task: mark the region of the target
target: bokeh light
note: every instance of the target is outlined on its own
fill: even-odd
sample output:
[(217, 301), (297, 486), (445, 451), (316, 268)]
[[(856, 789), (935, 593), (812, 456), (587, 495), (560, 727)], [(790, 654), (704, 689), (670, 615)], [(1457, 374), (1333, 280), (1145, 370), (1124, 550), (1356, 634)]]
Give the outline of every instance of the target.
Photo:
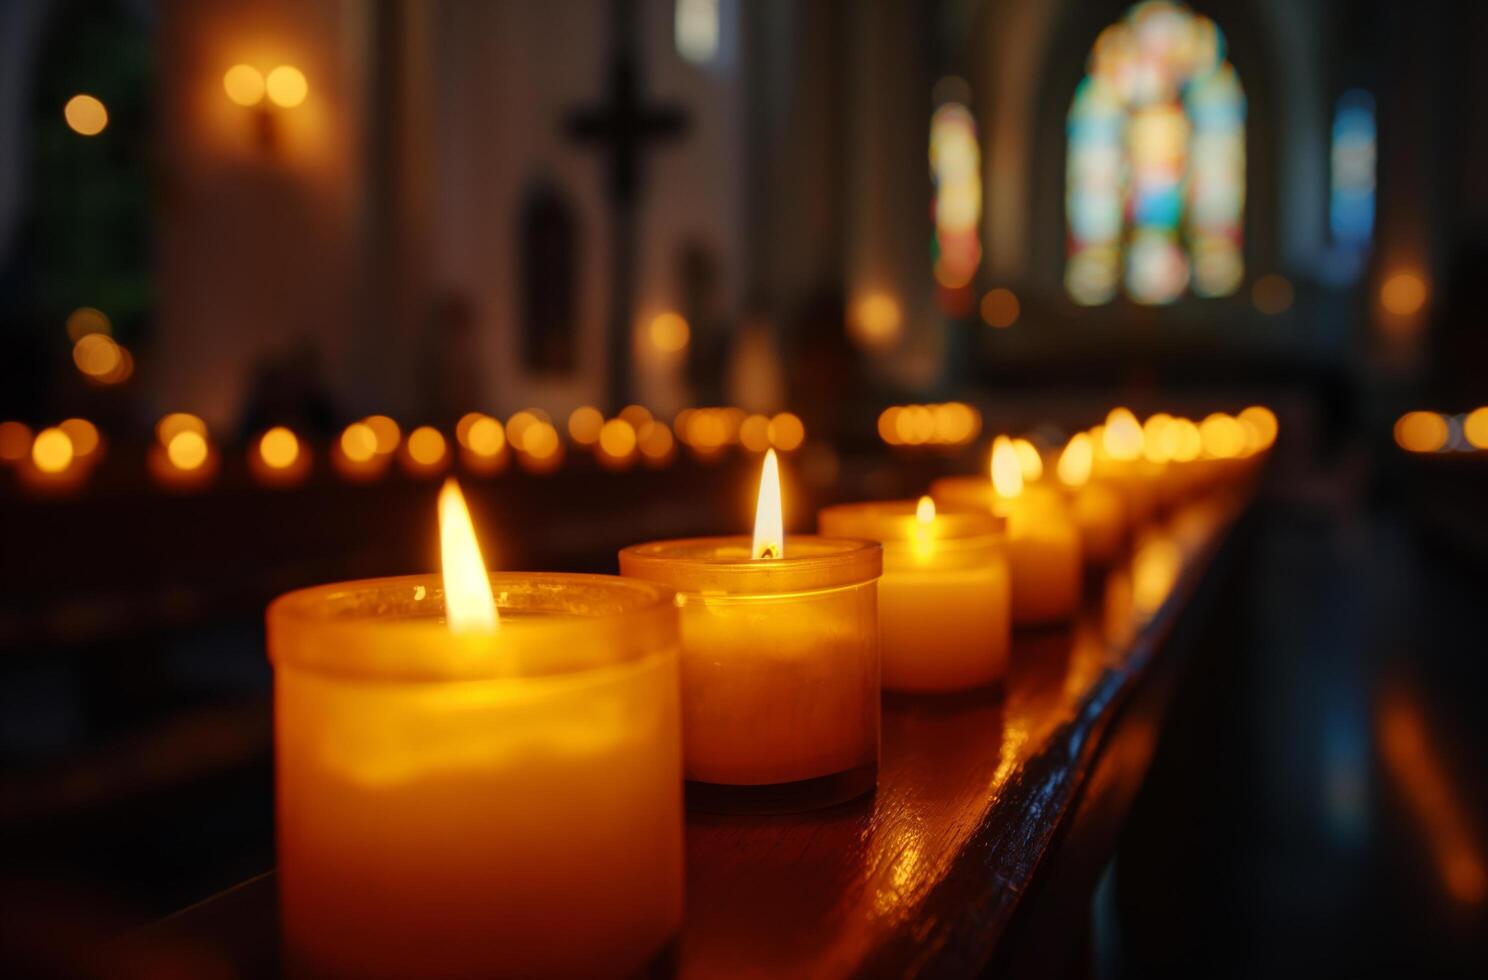
[(299, 69), (289, 65), (280, 65), (269, 72), (265, 80), (265, 90), (268, 97), (274, 104), (282, 108), (294, 108), (303, 103), (308, 95), (308, 84), (304, 75)]
[(358, 422), (347, 426), (343, 431), (339, 440), (340, 451), (350, 463), (367, 463), (376, 457), (378, 445), (376, 435), (372, 428), (364, 423)]
[(1248, 446), (1249, 452), (1262, 451), (1270, 448), (1276, 440), (1279, 430), (1279, 423), (1275, 414), (1268, 407), (1256, 405), (1243, 409), (1237, 417), (1255, 437)]
[(32, 436), (30, 428), (19, 421), (7, 421), (0, 424), (0, 462), (13, 464), (25, 459), (30, 453), (32, 442)]
[(161, 445), (168, 445), (178, 433), (188, 431), (193, 432), (205, 438), (207, 432), (207, 428), (203, 420), (193, 414), (182, 412), (175, 412), (166, 414), (160, 419), (155, 428), (157, 439)]
[(113, 327), (108, 316), (98, 309), (91, 307), (81, 307), (74, 310), (67, 319), (66, 328), (69, 338), (75, 343), (90, 334), (110, 335)]
[(488, 458), (498, 456), (505, 449), (506, 441), (504, 429), (498, 420), (489, 416), (483, 416), (471, 424), (466, 434), (466, 447), (476, 456)]
[(250, 107), (261, 103), (265, 96), (266, 84), (263, 74), (257, 69), (245, 64), (237, 64), (228, 69), (223, 78), (223, 87), (229, 99), (237, 105)]
[(1216, 459), (1230, 459), (1238, 457), (1246, 450), (1246, 434), (1244, 428), (1237, 419), (1222, 413), (1213, 413), (1199, 423), (1199, 431), (1204, 452), (1209, 456)]
[(592, 446), (598, 441), (601, 430), (605, 422), (603, 412), (592, 406), (585, 405), (573, 410), (567, 421), (567, 429), (570, 437), (578, 446)]
[(994, 328), (1006, 328), (1017, 322), (1021, 310), (1018, 298), (1011, 290), (999, 287), (988, 291), (983, 297), (980, 306), (980, 313), (985, 323)]
[(1144, 438), (1143, 429), (1136, 417), (1128, 408), (1118, 407), (1108, 413), (1102, 434), (1101, 447), (1107, 456), (1117, 461), (1135, 461), (1142, 455)]
[(770, 419), (767, 436), (772, 447), (783, 452), (792, 452), (801, 446), (805, 438), (805, 427), (799, 417), (789, 412), (780, 412)]
[(417, 471), (426, 471), (441, 468), (445, 460), (447, 449), (445, 437), (436, 429), (431, 426), (419, 426), (410, 432), (405, 443), (405, 448), (410, 468)]
[(613, 462), (628, 461), (636, 451), (637, 443), (636, 430), (629, 422), (621, 418), (615, 418), (607, 421), (602, 428), (599, 439), (599, 448), (604, 457)]
[(1279, 274), (1269, 274), (1259, 278), (1252, 286), (1252, 301), (1258, 311), (1267, 315), (1277, 315), (1284, 312), (1292, 306), (1294, 299), (1294, 290), (1289, 280)]
[(74, 454), (77, 459), (85, 459), (91, 456), (99, 449), (101, 442), (99, 432), (94, 424), (84, 418), (70, 418), (59, 423), (58, 427), (67, 434), (72, 444)]
[(37, 434), (31, 446), (31, 460), (36, 469), (44, 474), (53, 475), (62, 473), (71, 465), (75, 454), (72, 442), (66, 432), (59, 427), (50, 427), (42, 430)]
[(639, 404), (630, 404), (621, 409), (617, 417), (629, 423), (633, 429), (638, 431), (646, 423), (652, 421), (653, 416), (649, 409)]
[(397, 423), (387, 415), (375, 414), (362, 419), (362, 423), (372, 429), (377, 441), (377, 451), (379, 455), (389, 455), (397, 449), (401, 441), (401, 431)]
[(209, 451), (208, 443), (203, 435), (195, 430), (185, 429), (174, 433), (165, 445), (165, 451), (170, 463), (179, 470), (186, 472), (196, 471), (204, 465), (208, 457)]
[(121, 365), (123, 356), (121, 348), (108, 335), (101, 333), (89, 333), (79, 338), (73, 346), (73, 360), (79, 371), (92, 380), (104, 382), (116, 375)]
[(1463, 423), (1463, 435), (1467, 442), (1476, 449), (1488, 449), (1488, 407), (1480, 407), (1467, 414)]
[(661, 466), (671, 461), (675, 451), (675, 440), (672, 432), (666, 424), (656, 419), (642, 427), (637, 433), (637, 444), (644, 459), (650, 466)]
[(1412, 411), (1404, 414), (1396, 422), (1394, 428), (1394, 439), (1401, 448), (1411, 452), (1426, 453), (1439, 451), (1445, 446), (1450, 435), (1450, 431), (1445, 419), (1437, 413), (1426, 411)]
[(64, 107), (64, 116), (68, 126), (74, 131), (85, 136), (94, 136), (103, 131), (108, 123), (108, 113), (103, 103), (94, 96), (86, 94), (77, 94), (68, 100)]
[(300, 442), (294, 432), (283, 426), (275, 426), (266, 431), (258, 440), (258, 456), (267, 467), (273, 470), (287, 470), (295, 466), (301, 454)]
[(648, 335), (652, 346), (665, 353), (676, 353), (686, 348), (690, 341), (690, 328), (686, 319), (676, 312), (665, 312), (654, 317), (649, 324)]
[(893, 296), (882, 292), (866, 294), (856, 303), (850, 322), (850, 335), (861, 346), (871, 349), (883, 349), (896, 345), (902, 334), (903, 324), (901, 307)]
[(770, 447), (770, 417), (760, 414), (754, 414), (747, 417), (741, 424), (739, 430), (739, 440), (742, 447), (749, 452), (762, 453)]
[(1424, 279), (1416, 273), (1407, 271), (1394, 273), (1383, 282), (1380, 291), (1380, 304), (1386, 312), (1396, 317), (1407, 317), (1418, 313), (1425, 304), (1427, 297), (1427, 287)]
[(1012, 442), (1013, 447), (1017, 454), (1019, 464), (1025, 483), (1037, 482), (1042, 479), (1044, 469), (1042, 457), (1037, 448), (1032, 442), (1024, 438), (1015, 438)]

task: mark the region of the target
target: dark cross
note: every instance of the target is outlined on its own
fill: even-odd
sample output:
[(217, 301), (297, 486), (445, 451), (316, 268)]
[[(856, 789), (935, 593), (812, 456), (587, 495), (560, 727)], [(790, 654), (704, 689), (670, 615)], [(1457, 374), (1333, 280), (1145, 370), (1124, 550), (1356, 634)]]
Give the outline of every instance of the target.
[(608, 184), (612, 215), (610, 231), (610, 282), (611, 298), (607, 336), (607, 400), (616, 410), (630, 400), (634, 281), (639, 245), (636, 234), (636, 215), (640, 192), (642, 155), (649, 145), (675, 139), (687, 131), (688, 122), (685, 110), (677, 104), (647, 104), (644, 99), (637, 39), (639, 21), (634, 0), (614, 0), (611, 6), (611, 46), (608, 96), (603, 103), (580, 108), (567, 114), (566, 131), (575, 142), (593, 145), (608, 153)]

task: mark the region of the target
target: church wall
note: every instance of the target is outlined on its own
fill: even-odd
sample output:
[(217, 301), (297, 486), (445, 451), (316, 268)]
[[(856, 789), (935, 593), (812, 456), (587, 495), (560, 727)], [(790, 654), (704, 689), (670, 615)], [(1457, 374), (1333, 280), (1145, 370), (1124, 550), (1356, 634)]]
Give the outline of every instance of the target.
[[(247, 396), (256, 362), (303, 343), (315, 350), (330, 394), (345, 393), (351, 382), (341, 366), (365, 315), (357, 293), (362, 192), (361, 117), (356, 96), (363, 81), (361, 36), (366, 5), (332, 0), (278, 0), (250, 5), (224, 0), (164, 0), (160, 16), (159, 63), (158, 316), (148, 360), (153, 411), (190, 410), (220, 428), (236, 423)], [(242, 62), (265, 72), (282, 63), (299, 67), (309, 82), (309, 96), (295, 109), (238, 106), (226, 98), (222, 78), (228, 68)]]

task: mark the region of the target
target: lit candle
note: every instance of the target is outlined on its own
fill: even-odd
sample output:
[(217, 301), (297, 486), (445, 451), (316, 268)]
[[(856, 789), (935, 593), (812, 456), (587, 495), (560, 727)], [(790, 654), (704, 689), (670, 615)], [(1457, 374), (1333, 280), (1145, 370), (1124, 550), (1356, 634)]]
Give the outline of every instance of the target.
[(1044, 625), (1068, 619), (1077, 611), (1080, 602), (1083, 568), (1080, 537), (1060, 491), (1045, 484), (1024, 485), (1018, 451), (1007, 437), (999, 435), (994, 441), (990, 468), (991, 480), (974, 477), (951, 477), (934, 481), (930, 495), (943, 506), (984, 509), (1006, 520), (1005, 544), (1011, 577), (1012, 618), (1015, 625)]
[(879, 584), (879, 617), (882, 646), (882, 676), (885, 689), (907, 692), (947, 692), (974, 688), (1000, 680), (1006, 671), (1010, 638), (1010, 579), (998, 522), (984, 511), (939, 512), (929, 496), (917, 501), (872, 502), (831, 506), (819, 512), (819, 528), (826, 536), (880, 540), (884, 549), (884, 572)]
[(606, 576), (486, 573), (459, 489), (450, 480), (439, 497), (444, 576), (414, 576), (337, 584), (294, 592), (275, 600), (268, 612), (269, 652), (275, 668), (279, 873), (287, 953), (293, 968), (316, 976), (439, 977), (626, 974), (644, 968), (678, 931), (682, 912), (682, 789), (676, 604), (666, 588)]
[(1084, 560), (1092, 566), (1105, 567), (1113, 563), (1120, 554), (1126, 538), (1127, 512), (1124, 495), (1108, 481), (1091, 479), (1094, 457), (1094, 449), (1090, 435), (1078, 432), (1070, 439), (1058, 460), (1056, 474), (1067, 495), (1071, 515), (1080, 532)]
[(1109, 412), (1104, 426), (1098, 428), (1094, 446), (1093, 476), (1116, 486), (1123, 494), (1130, 523), (1133, 527), (1147, 523), (1153, 516), (1157, 505), (1156, 478), (1161, 473), (1156, 464), (1149, 463), (1143, 456), (1144, 436), (1142, 425), (1130, 410), (1119, 407)]
[(882, 571), (882, 547), (876, 543), (811, 536), (784, 537), (777, 461), (773, 449), (764, 460), (753, 538), (729, 537), (654, 542), (622, 549), (619, 561), (622, 575), (652, 580), (677, 589), (681, 613), (684, 744), (689, 803), (707, 809), (783, 811), (828, 805), (871, 791), (876, 782), (879, 740), (880, 665), (876, 583)]

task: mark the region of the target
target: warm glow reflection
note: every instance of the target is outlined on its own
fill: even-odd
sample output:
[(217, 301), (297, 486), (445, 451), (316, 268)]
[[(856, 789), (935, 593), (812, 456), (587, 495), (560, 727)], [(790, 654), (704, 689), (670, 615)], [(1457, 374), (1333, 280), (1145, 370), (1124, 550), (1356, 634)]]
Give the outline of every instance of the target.
[(354, 423), (346, 427), (340, 438), (340, 448), (346, 459), (354, 463), (364, 463), (373, 459), (377, 453), (377, 440), (375, 432), (366, 423)]
[(663, 353), (675, 353), (683, 350), (688, 346), (690, 339), (690, 329), (687, 320), (676, 312), (665, 312), (653, 318), (649, 325), (648, 334), (652, 346)]
[(64, 108), (64, 117), (69, 127), (80, 135), (93, 136), (103, 131), (108, 124), (108, 113), (103, 103), (94, 96), (86, 94), (78, 94), (69, 99)]
[(1142, 455), (1143, 441), (1143, 430), (1135, 415), (1128, 409), (1119, 407), (1108, 413), (1102, 436), (1102, 447), (1106, 455), (1115, 460), (1126, 461), (1134, 461)]
[(244, 64), (237, 64), (228, 69), (223, 78), (224, 89), (229, 99), (237, 105), (248, 107), (259, 104), (264, 98), (266, 86), (264, 76), (257, 68)]
[(1076, 488), (1086, 485), (1090, 477), (1093, 465), (1093, 446), (1089, 435), (1083, 432), (1073, 435), (1062, 452), (1057, 465), (1057, 474), (1061, 482), (1067, 487)]
[(999, 496), (1006, 498), (1014, 498), (1019, 496), (1023, 489), (1023, 475), (1018, 453), (1011, 440), (1007, 436), (999, 435), (994, 440), (990, 463), (990, 476), (994, 489)]
[(1427, 288), (1424, 279), (1414, 272), (1398, 272), (1385, 280), (1380, 289), (1380, 303), (1386, 312), (1395, 316), (1404, 317), (1416, 314), (1425, 304), (1427, 296)]
[(57, 474), (66, 470), (71, 464), (75, 454), (71, 439), (60, 427), (45, 428), (37, 434), (31, 446), (31, 457), (36, 469), (45, 474)]
[(169, 461), (176, 469), (187, 472), (198, 470), (207, 460), (209, 449), (205, 436), (196, 431), (187, 429), (175, 432), (165, 444), (165, 450)]
[(299, 440), (291, 430), (282, 426), (276, 426), (265, 432), (259, 441), (259, 455), (265, 465), (274, 470), (286, 470), (293, 466), (300, 456)]
[(1166, 535), (1156, 534), (1138, 544), (1133, 555), (1132, 574), (1133, 599), (1136, 612), (1142, 617), (1149, 617), (1159, 609), (1171, 593), (1182, 568), (1182, 554), (1176, 542)]
[(15, 421), (0, 422), (0, 462), (15, 463), (27, 457), (30, 453), (32, 442), (31, 430), (25, 424)]
[(499, 619), (486, 566), (482, 557), (469, 512), (457, 482), (451, 477), (446, 480), (439, 495), (438, 506), (442, 569), (447, 624), (452, 632), (489, 632), (498, 628)]
[(1017, 452), (1022, 476), (1026, 483), (1038, 482), (1043, 477), (1043, 461), (1038, 449), (1028, 439), (1018, 438), (1013, 441), (1014, 450)]
[(265, 90), (268, 97), (274, 104), (282, 108), (294, 108), (304, 102), (308, 94), (308, 83), (303, 73), (293, 66), (281, 65), (271, 70), (265, 80)]
[(1421, 453), (1438, 451), (1445, 446), (1449, 437), (1449, 428), (1445, 420), (1438, 413), (1425, 411), (1414, 411), (1404, 414), (1396, 423), (1394, 429), (1395, 442), (1402, 448), (1408, 451)]
[(916, 519), (919, 524), (928, 526), (934, 522), (936, 514), (936, 508), (933, 500), (930, 496), (926, 495), (919, 498), (916, 508)]
[(1425, 832), (1445, 888), (1454, 899), (1466, 904), (1478, 904), (1488, 897), (1488, 866), (1443, 760), (1430, 740), (1426, 722), (1417, 699), (1404, 690), (1388, 692), (1380, 703), (1377, 720), (1378, 742), (1386, 767), (1398, 785), (1411, 810)]
[(877, 426), (880, 437), (887, 444), (893, 446), (908, 446), (929, 445), (956, 446), (971, 443), (980, 432), (981, 420), (979, 413), (969, 405), (958, 401), (940, 404), (922, 405), (890, 406), (880, 414)]
[(581, 406), (571, 413), (567, 422), (567, 430), (572, 440), (577, 444), (583, 446), (591, 446), (597, 442), (605, 420), (603, 414), (597, 408), (590, 406)]
[(97, 428), (88, 420), (80, 418), (70, 418), (61, 422), (58, 427), (67, 434), (72, 444), (75, 457), (80, 459), (88, 457), (96, 451), (100, 444), (100, 437)]
[(1293, 287), (1287, 279), (1277, 274), (1269, 274), (1259, 278), (1252, 286), (1252, 301), (1259, 312), (1269, 315), (1276, 315), (1284, 312), (1291, 307), (1294, 297)]
[(778, 559), (784, 556), (783, 525), (780, 479), (776, 452), (772, 449), (765, 454), (759, 485), (751, 554), (754, 559)]

